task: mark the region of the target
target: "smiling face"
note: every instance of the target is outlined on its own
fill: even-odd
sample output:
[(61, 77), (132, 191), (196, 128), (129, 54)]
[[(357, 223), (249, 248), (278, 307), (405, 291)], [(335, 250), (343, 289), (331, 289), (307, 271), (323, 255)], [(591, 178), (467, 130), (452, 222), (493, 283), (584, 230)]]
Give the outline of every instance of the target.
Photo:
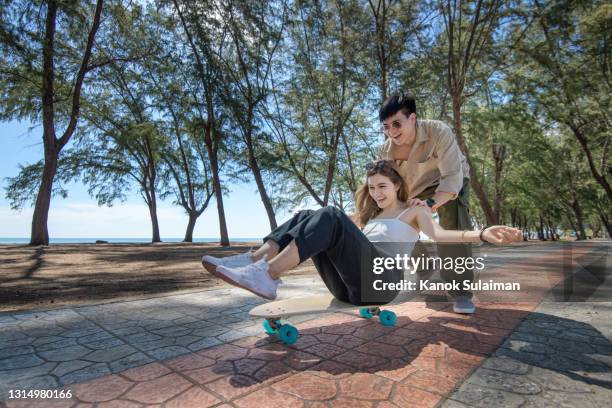
[(412, 113), (408, 117), (400, 110), (393, 115), (383, 120), (382, 125), (384, 134), (396, 145), (412, 144), (415, 140), (416, 134), (416, 114)]
[(400, 187), (392, 182), (390, 178), (381, 174), (375, 174), (367, 178), (369, 194), (380, 209), (384, 209), (396, 204), (398, 200), (397, 193)]

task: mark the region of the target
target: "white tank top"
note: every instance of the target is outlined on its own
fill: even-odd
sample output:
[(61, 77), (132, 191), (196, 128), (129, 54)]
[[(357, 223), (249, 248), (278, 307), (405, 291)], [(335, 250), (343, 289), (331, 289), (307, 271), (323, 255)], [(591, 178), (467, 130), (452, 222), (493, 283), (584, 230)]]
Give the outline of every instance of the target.
[(410, 225), (400, 220), (400, 217), (410, 208), (407, 208), (394, 218), (380, 218), (372, 219), (363, 227), (362, 231), (367, 238), (372, 242), (415, 243), (419, 238), (419, 232)]

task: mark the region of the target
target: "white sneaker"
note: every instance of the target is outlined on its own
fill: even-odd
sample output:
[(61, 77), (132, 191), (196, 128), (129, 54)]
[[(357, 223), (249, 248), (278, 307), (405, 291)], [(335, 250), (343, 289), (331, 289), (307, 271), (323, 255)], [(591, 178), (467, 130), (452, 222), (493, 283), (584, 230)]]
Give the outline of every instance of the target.
[(202, 257), (202, 264), (206, 270), (214, 276), (217, 276), (216, 269), (217, 267), (222, 265), (230, 268), (246, 266), (247, 265), (253, 263), (252, 257), (253, 253), (249, 250), (247, 252), (222, 258), (206, 255)]
[(232, 268), (222, 265), (217, 268), (216, 275), (225, 281), (233, 285), (240, 287), (268, 300), (276, 300), (278, 284), (282, 283), (280, 279), (273, 279), (268, 272), (270, 265), (263, 259), (245, 266)]

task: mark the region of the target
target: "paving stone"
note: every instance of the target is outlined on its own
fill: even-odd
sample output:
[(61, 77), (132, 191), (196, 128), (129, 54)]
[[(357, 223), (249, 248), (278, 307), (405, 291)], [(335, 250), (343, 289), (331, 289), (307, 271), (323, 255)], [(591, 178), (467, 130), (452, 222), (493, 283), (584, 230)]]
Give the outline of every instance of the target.
[(548, 336), (541, 335), (520, 331), (518, 331), (511, 334), (510, 339), (513, 340), (520, 340), (525, 341), (531, 343), (539, 343), (546, 344), (549, 338)]
[(387, 359), (380, 357), (357, 352), (352, 350), (334, 357), (333, 359), (340, 362), (354, 367), (358, 369), (362, 369), (377, 366), (388, 363)]
[(189, 344), (187, 348), (192, 351), (198, 351), (212, 347), (221, 344), (222, 342), (218, 339), (214, 337), (206, 337), (193, 343)]
[(334, 382), (306, 373), (298, 373), (278, 382), (274, 383), (271, 387), (277, 391), (293, 395), (302, 399), (309, 400), (317, 400), (321, 401), (333, 398), (337, 392)]
[[(264, 388), (264, 389), (256, 391), (246, 396), (233, 401), (233, 404), (239, 408), (249, 408), (262, 407), (266, 405), (270, 407), (297, 408), (301, 408), (305, 406), (305, 402), (294, 396), (269, 388)], [(310, 408), (317, 408), (313, 405), (309, 405)]]
[(143, 322), (140, 326), (146, 330), (152, 332), (168, 328), (174, 327), (174, 325), (171, 321), (167, 321), (159, 320), (161, 321), (156, 321), (152, 322), (148, 321), (147, 322)]
[(183, 324), (184, 328), (185, 327), (196, 329), (204, 328), (215, 325), (216, 323), (208, 321), (202, 320), (198, 320), (198, 321), (191, 323)]
[(178, 326), (171, 326), (158, 330), (153, 330), (152, 333), (162, 336), (169, 337), (178, 337), (186, 335), (192, 333), (194, 329)]
[(568, 393), (557, 391), (547, 391), (540, 395), (540, 397), (553, 403), (558, 407), (571, 408), (579, 407), (582, 408), (597, 408), (596, 404), (590, 400), (589, 395), (578, 393)]
[(262, 387), (262, 384), (251, 378), (243, 375), (234, 375), (232, 376), (226, 376), (211, 382), (207, 383), (204, 387), (228, 400), (250, 393)]
[(13, 317), (9, 315), (0, 315), (0, 324), (7, 325), (11, 323), (15, 323), (17, 320)]
[(555, 337), (548, 339), (548, 345), (556, 350), (561, 351), (576, 353), (592, 353), (596, 350), (587, 343), (586, 343), (564, 339), (554, 338)]
[(520, 352), (514, 351), (510, 349), (501, 347), (492, 354), (496, 357), (506, 357), (531, 365), (537, 365), (548, 358), (544, 355), (525, 352)]
[(194, 317), (190, 316), (185, 316), (174, 320), (174, 324), (177, 325), (183, 325), (200, 321), (200, 320)]
[(141, 352), (136, 352), (136, 353), (129, 355), (118, 360), (110, 363), (111, 372), (116, 373), (135, 367), (138, 367), (155, 361), (154, 359)]
[[(10, 382), (3, 384), (3, 386), (6, 386), (6, 391), (13, 389), (28, 390), (32, 390), (53, 389), (59, 386), (58, 381), (53, 377), (49, 375), (40, 376), (29, 378), (26, 380), (21, 380)], [(4, 400), (6, 396), (1, 396), (0, 401)]]
[(493, 389), (475, 386), (471, 384), (464, 384), (460, 389), (451, 396), (452, 399), (471, 406), (480, 408), (501, 407), (508, 408), (521, 407), (525, 401), (524, 397), (516, 394)]
[(182, 346), (187, 346), (199, 340), (200, 338), (199, 336), (188, 335), (175, 338), (175, 344)]
[(551, 351), (549, 349), (545, 344), (538, 343), (534, 343), (518, 340), (509, 339), (501, 346), (507, 348), (513, 351), (520, 352), (525, 352), (539, 354), (545, 354)]
[(166, 361), (165, 365), (179, 372), (201, 368), (210, 366), (215, 364), (216, 360), (202, 356), (198, 354), (191, 353)]
[(8, 357), (20, 355), (34, 353), (34, 348), (30, 346), (19, 346), (17, 347), (13, 347), (0, 349), (0, 360)]
[[(593, 357), (598, 357), (594, 354), (590, 355), (577, 352), (558, 352), (555, 358), (561, 358), (570, 361), (574, 361), (574, 369), (579, 369), (597, 372), (603, 369), (611, 368), (605, 361), (603, 361)], [(576, 367), (576, 362), (581, 363)]]
[(84, 327), (86, 328), (73, 329), (75, 330), (64, 331), (62, 334), (63, 337), (73, 338), (77, 338), (95, 334), (99, 332), (101, 330), (97, 327)]
[(206, 408), (220, 403), (221, 401), (215, 396), (199, 387), (193, 387), (165, 403), (165, 408)]
[(406, 385), (400, 384), (396, 387), (394, 394), (391, 397), (391, 401), (398, 407), (412, 407), (416, 408), (435, 407), (440, 401), (442, 397), (438, 395)]
[(527, 364), (515, 360), (507, 357), (491, 357), (486, 359), (482, 365), (483, 368), (514, 374), (525, 374), (529, 371), (531, 367)]
[(164, 360), (170, 358), (176, 357), (185, 354), (190, 353), (190, 350), (184, 347), (180, 346), (169, 346), (167, 347), (163, 347), (156, 349), (147, 351), (147, 353), (152, 356), (158, 360)]
[(584, 382), (578, 381), (566, 374), (559, 373), (555, 371), (533, 366), (531, 374), (527, 377), (532, 381), (539, 383), (548, 390), (579, 393), (589, 393), (593, 391), (590, 386)]
[(231, 342), (238, 339), (249, 336), (251, 334), (241, 331), (243, 330), (232, 330), (223, 334), (216, 336), (221, 342), (226, 343)]
[(163, 347), (171, 346), (175, 344), (175, 340), (171, 338), (164, 338), (157, 341), (146, 342), (140, 343), (132, 343), (132, 346), (142, 351), (146, 352)]
[(364, 373), (356, 373), (339, 380), (340, 393), (344, 396), (368, 400), (384, 400), (389, 397), (393, 384), (392, 380)]
[(60, 382), (65, 385), (83, 382), (89, 380), (111, 374), (111, 372), (107, 364), (101, 363), (97, 363), (79, 370), (77, 370), (60, 377)]
[(215, 326), (210, 326), (205, 328), (194, 330), (192, 334), (194, 335), (203, 337), (218, 336), (227, 332), (230, 331), (230, 328), (224, 326), (214, 325)]
[(30, 378), (47, 375), (59, 364), (57, 363), (48, 362), (44, 364), (34, 367), (25, 368), (12, 370), (6, 370), (0, 369), (0, 384), (16, 381), (26, 381)]
[(51, 351), (65, 348), (69, 347), (78, 346), (77, 339), (73, 338), (68, 339), (62, 339), (62, 340), (35, 346), (36, 350), (42, 352), (47, 351)]
[(143, 328), (138, 326), (133, 322), (129, 322), (129, 324), (118, 327), (115, 328), (111, 326), (107, 326), (108, 329), (112, 331), (115, 335), (120, 336), (127, 336), (133, 334), (146, 332), (147, 331)]
[(15, 347), (20, 346), (24, 346), (31, 345), (33, 342), (34, 338), (28, 337), (25, 337), (17, 339), (14, 340), (0, 341), (0, 349)]
[(83, 344), (90, 343), (101, 340), (109, 339), (114, 337), (111, 333), (104, 331), (98, 331), (98, 332), (78, 338), (78, 343)]
[(81, 401), (94, 403), (97, 402), (109, 401), (120, 396), (128, 389), (132, 386), (132, 383), (116, 375), (112, 375), (106, 377), (94, 380), (81, 384), (75, 385), (73, 388), (73, 395)]
[(158, 378), (171, 373), (170, 369), (161, 363), (153, 362), (153, 363), (142, 365), (137, 367), (131, 368), (123, 372), (121, 372), (121, 376), (126, 378), (132, 381), (147, 381)]
[(152, 380), (138, 383), (125, 394), (125, 398), (142, 403), (151, 404), (159, 404), (169, 400), (178, 395), (192, 386), (193, 385), (177, 374), (168, 374), (168, 375)]
[(57, 362), (74, 360), (79, 359), (93, 352), (89, 349), (79, 345), (74, 346), (66, 347), (59, 349), (47, 351), (39, 352), (40, 356), (49, 361), (57, 361)]
[(33, 367), (38, 366), (46, 362), (35, 355), (31, 354), (21, 355), (8, 358), (0, 360), (0, 369), (4, 371), (5, 370), (12, 370)]
[(95, 363), (89, 361), (77, 360), (73, 360), (71, 361), (63, 362), (58, 365), (52, 372), (53, 375), (60, 377), (65, 375), (69, 373), (83, 368), (91, 365)]
[(305, 352), (311, 353), (323, 358), (328, 359), (340, 354), (346, 351), (346, 349), (342, 347), (337, 346), (330, 344), (318, 343), (304, 349)]
[(440, 408), (468, 408), (472, 406), (468, 405), (467, 405), (455, 400), (447, 399), (440, 406)]
[(135, 348), (128, 345), (119, 346), (107, 349), (94, 351), (87, 355), (86, 359), (95, 362), (111, 362), (117, 360), (134, 353), (137, 351)]
[(66, 339), (62, 337), (58, 336), (44, 336), (42, 337), (38, 337), (33, 340), (32, 344), (36, 346), (41, 346), (49, 343), (53, 343), (61, 341)]
[(95, 350), (100, 350), (109, 349), (126, 344), (118, 338), (110, 337), (112, 338), (103, 339), (83, 344), (86, 347)]
[(540, 385), (531, 381), (527, 378), (519, 375), (515, 375), (487, 369), (479, 368), (472, 375), (467, 382), (479, 386), (492, 388), (520, 394), (539, 394), (542, 390)]

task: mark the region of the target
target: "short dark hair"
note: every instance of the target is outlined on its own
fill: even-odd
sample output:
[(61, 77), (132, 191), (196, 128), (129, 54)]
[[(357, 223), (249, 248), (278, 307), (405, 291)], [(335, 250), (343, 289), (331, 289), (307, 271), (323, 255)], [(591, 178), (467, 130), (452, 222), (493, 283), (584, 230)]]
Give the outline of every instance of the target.
[(389, 96), (383, 103), (379, 111), (379, 120), (382, 122), (389, 117), (401, 110), (407, 117), (411, 114), (416, 112), (416, 103), (414, 95), (407, 91), (400, 91)]

